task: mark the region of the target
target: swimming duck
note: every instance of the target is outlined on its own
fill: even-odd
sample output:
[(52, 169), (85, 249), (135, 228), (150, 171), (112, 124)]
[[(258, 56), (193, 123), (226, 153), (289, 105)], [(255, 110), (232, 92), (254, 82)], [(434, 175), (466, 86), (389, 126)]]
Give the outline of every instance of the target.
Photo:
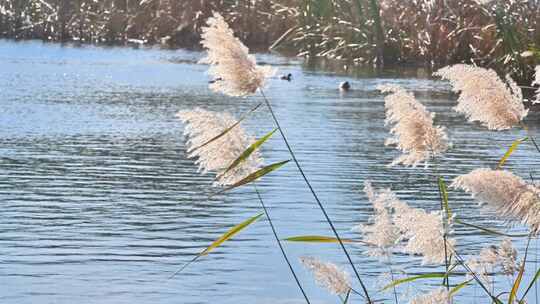
[(339, 86), (339, 89), (343, 91), (348, 91), (351, 87), (350, 83), (347, 81), (343, 81), (345, 82), (341, 82)]
[(224, 80), (220, 77), (213, 80), (210, 80), (209, 83), (211, 84), (215, 83), (219, 81), (220, 81)]
[(292, 75), (293, 74), (289, 73), (286, 75), (281, 75), (280, 78), (282, 80), (291, 81), (292, 79)]

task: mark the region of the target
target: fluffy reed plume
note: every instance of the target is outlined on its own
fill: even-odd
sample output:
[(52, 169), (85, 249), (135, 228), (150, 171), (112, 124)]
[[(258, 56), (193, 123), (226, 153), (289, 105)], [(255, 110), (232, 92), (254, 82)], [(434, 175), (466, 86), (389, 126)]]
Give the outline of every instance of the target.
[(326, 289), (331, 293), (337, 295), (345, 295), (351, 290), (350, 283), (348, 274), (335, 264), (327, 262), (324, 262), (316, 258), (310, 257), (300, 257), (300, 260), (303, 265), (312, 272), (315, 279), (318, 285)]
[(423, 255), (423, 264), (444, 264), (447, 254), (453, 252), (455, 245), (455, 240), (450, 238), (446, 238), (446, 245), (444, 236), (449, 233), (445, 230), (442, 213), (438, 211), (429, 213), (421, 209), (413, 208), (402, 202), (398, 202), (392, 206), (394, 215), (393, 220), (395, 225), (400, 229), (403, 238), (407, 240), (406, 246), (402, 249), (404, 253)]
[(386, 141), (386, 145), (397, 145), (397, 148), (404, 153), (392, 162), (391, 166), (401, 163), (406, 166), (414, 166), (423, 161), (427, 162), (430, 158), (444, 153), (448, 148), (447, 136), (443, 128), (433, 126), (433, 115), (426, 110), (424, 106), (415, 99), (413, 94), (409, 93), (399, 86), (380, 86), (378, 89), (385, 93), (392, 93), (385, 98), (386, 118), (385, 124), (393, 126), (389, 132), (395, 136)]
[(537, 187), (527, 184), (524, 180), (508, 171), (500, 170), (483, 169), (476, 169), (469, 173), (458, 177), (454, 180), (451, 186), (455, 188), (460, 188), (471, 194), (478, 201), (486, 204), (494, 209), (500, 216), (518, 220), (528, 225), (536, 235), (540, 230), (540, 191)]
[(483, 248), (478, 256), (466, 261), (469, 267), (486, 285), (490, 285), (489, 274), (493, 272), (497, 268), (499, 268), (503, 274), (511, 277), (515, 275), (519, 268), (517, 261), (517, 252), (509, 239), (504, 239), (499, 246), (490, 246)]
[(502, 270), (503, 274), (510, 276), (514, 276), (517, 271), (518, 273), (519, 266), (517, 262), (517, 250), (514, 248), (510, 239), (504, 239), (501, 243), (496, 252), (497, 256), (499, 260), (499, 264)]
[[(441, 212), (434, 212), (428, 213), (421, 209), (411, 207), (398, 199), (394, 193), (387, 189), (377, 192), (374, 191), (369, 182), (366, 182), (366, 192), (376, 211), (374, 218), (374, 224), (370, 226), (365, 226), (361, 225), (356, 228), (364, 234), (364, 240), (375, 245), (379, 250), (386, 251), (395, 246), (402, 245), (398, 249), (404, 253), (416, 255), (423, 255), (423, 264), (429, 264), (433, 263), (438, 264), (444, 263), (446, 257), (444, 236), (446, 232), (443, 223), (443, 218)], [(455, 240), (447, 238), (446, 247), (447, 252), (452, 252), (455, 245)]]
[(510, 77), (506, 76), (506, 83), (501, 80), (495, 71), (463, 64), (458, 64), (440, 69), (434, 74), (450, 81), (455, 92), (461, 92), (458, 100), (458, 104), (455, 108), (456, 111), (465, 114), (469, 121), (479, 121), (489, 129), (494, 130), (500, 130), (509, 129), (518, 124), (528, 113), (523, 104), (523, 99), (521, 90), (517, 85)]
[(267, 77), (271, 77), (275, 73), (274, 69), (268, 66), (258, 66), (254, 56), (248, 54), (249, 50), (239, 39), (235, 37), (233, 32), (220, 14), (216, 13), (207, 20), (208, 26), (202, 29), (202, 45), (208, 50), (208, 54), (206, 58), (201, 61), (210, 64), (209, 74), (213, 75), (217, 80), (209, 86), (212, 90), (232, 96), (245, 96), (255, 93), (257, 89), (263, 87)]
[(190, 111), (181, 111), (177, 113), (177, 117), (185, 124), (184, 135), (188, 137), (187, 143), (189, 158), (197, 158), (196, 162), (199, 166), (199, 171), (204, 174), (211, 171), (216, 173), (218, 177), (215, 182), (215, 185), (222, 186), (233, 184), (262, 167), (263, 161), (258, 151), (253, 152), (245, 161), (233, 169), (226, 173), (225, 172), (229, 165), (235, 161), (256, 139), (248, 135), (242, 127), (238, 125), (232, 129), (223, 136), (202, 147), (202, 145), (209, 141), (236, 122), (233, 116), (227, 113), (219, 113), (197, 108)]
[(365, 183), (364, 191), (368, 197), (374, 208), (375, 212), (376, 213), (369, 218), (370, 225), (360, 224), (352, 229), (363, 234), (363, 240), (375, 247), (368, 250), (367, 254), (371, 256), (384, 256), (389, 254), (392, 247), (396, 246), (400, 239), (399, 229), (394, 224), (391, 216), (387, 208), (388, 205), (398, 200), (394, 193), (387, 189), (383, 190), (378, 193), (377, 194), (368, 180)]
[(410, 304), (451, 304), (452, 302), (452, 296), (446, 289), (441, 287), (432, 291), (429, 293), (418, 296), (411, 300)]
[[(535, 78), (532, 84), (533, 86), (536, 85), (540, 86), (540, 65), (537, 65), (535, 69)], [(540, 87), (539, 87), (536, 92), (536, 98), (534, 102), (532, 103), (540, 103)]]

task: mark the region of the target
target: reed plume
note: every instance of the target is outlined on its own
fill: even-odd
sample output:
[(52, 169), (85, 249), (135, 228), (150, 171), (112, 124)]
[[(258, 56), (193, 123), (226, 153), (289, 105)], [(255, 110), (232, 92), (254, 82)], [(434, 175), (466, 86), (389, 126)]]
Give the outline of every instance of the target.
[(210, 64), (209, 73), (217, 80), (209, 85), (212, 90), (232, 96), (244, 96), (251, 95), (264, 86), (266, 79), (274, 74), (275, 70), (268, 66), (258, 66), (254, 56), (249, 54), (249, 50), (234, 34), (222, 16), (218, 13), (214, 13), (214, 15), (207, 20), (207, 26), (202, 29), (202, 44), (208, 51), (207, 57), (201, 61)]
[(393, 136), (386, 141), (386, 145), (395, 145), (404, 153), (394, 160), (390, 165), (402, 164), (406, 166), (415, 166), (422, 161), (427, 162), (430, 158), (435, 157), (445, 152), (448, 148), (448, 143), (447, 136), (443, 128), (433, 126), (433, 115), (427, 111), (425, 107), (415, 99), (413, 94), (409, 93), (399, 86), (391, 86), (390, 85), (377, 87), (384, 93), (392, 93), (385, 97), (386, 120), (385, 123), (392, 126), (390, 132)]
[(333, 263), (325, 262), (313, 257), (300, 257), (300, 261), (305, 267), (311, 271), (318, 285), (326, 289), (331, 293), (337, 295), (345, 295), (351, 290), (349, 275), (339, 267)]
[(452, 183), (451, 187), (462, 189), (471, 194), (474, 199), (491, 207), (502, 217), (518, 220), (528, 225), (533, 233), (537, 234), (540, 229), (540, 190), (535, 186), (527, 184), (524, 180), (508, 171), (500, 170), (483, 169), (476, 169), (469, 173), (458, 177)]
[(506, 78), (506, 83), (500, 79), (494, 70), (488, 69), (461, 64), (445, 67), (437, 71), (434, 75), (449, 80), (455, 92), (461, 92), (458, 100), (458, 104), (455, 108), (456, 111), (465, 115), (470, 122), (478, 121), (491, 130), (502, 130), (509, 129), (518, 124), (525, 118), (528, 112), (523, 105), (523, 98), (521, 90), (513, 80), (508, 76)]
[(496, 268), (499, 268), (503, 274), (512, 277), (519, 270), (519, 266), (517, 262), (517, 250), (514, 248), (510, 239), (504, 239), (499, 246), (489, 246), (482, 249), (477, 257), (474, 257), (467, 262), (467, 266), (482, 280), (485, 285), (490, 285), (489, 274), (493, 272)]
[(444, 288), (440, 287), (426, 294), (425, 294), (418, 296), (411, 300), (410, 304), (451, 304), (452, 302), (452, 296), (449, 292), (449, 291)]
[(369, 225), (361, 224), (354, 227), (352, 229), (363, 234), (363, 240), (375, 247), (371, 248), (366, 252), (369, 256), (381, 256), (388, 255), (392, 247), (396, 246), (400, 239), (399, 229), (393, 223), (391, 215), (387, 209), (388, 205), (398, 200), (394, 193), (387, 189), (379, 191), (381, 192), (376, 193), (372, 186), (371, 182), (367, 181), (366, 180), (364, 190), (376, 213), (369, 218)]
[(406, 244), (402, 250), (404, 252), (410, 254), (423, 256), (422, 264), (440, 264), (445, 262), (447, 252), (452, 252), (455, 245), (455, 240), (447, 237), (445, 242), (445, 235), (450, 232), (445, 229), (443, 216), (441, 211), (427, 212), (422, 209), (412, 208), (405, 203), (399, 201), (392, 206), (394, 215), (393, 218), (394, 223), (400, 230), (403, 238), (407, 240)]
[(219, 113), (205, 110), (198, 108), (188, 111), (181, 111), (177, 113), (177, 117), (185, 124), (184, 135), (188, 138), (187, 143), (188, 158), (197, 158), (196, 163), (199, 167), (199, 172), (204, 174), (208, 172), (214, 172), (218, 175), (214, 184), (220, 186), (231, 185), (262, 167), (263, 162), (259, 151), (255, 151), (245, 160), (237, 166), (228, 172), (224, 172), (255, 140), (252, 136), (248, 135), (241, 125), (237, 125), (224, 135), (208, 143), (211, 140), (235, 123), (236, 119), (230, 113)]
[[(447, 233), (443, 224), (443, 218), (441, 212), (433, 212), (429, 213), (421, 209), (409, 207), (405, 202), (400, 201), (394, 193), (388, 189), (382, 190), (378, 192), (374, 191), (369, 182), (366, 182), (366, 192), (376, 211), (374, 218), (374, 225), (368, 226), (359, 225), (357, 229), (363, 233), (365, 241), (375, 245), (380, 250), (384, 252), (394, 247), (404, 253), (423, 256), (423, 264), (444, 263), (446, 255), (445, 246), (447, 250), (451, 251), (455, 245), (455, 240), (447, 238), (446, 243), (444, 238)], [(387, 214), (383, 217), (379, 215)], [(377, 219), (382, 221), (377, 223)], [(384, 214), (382, 210), (386, 210)]]

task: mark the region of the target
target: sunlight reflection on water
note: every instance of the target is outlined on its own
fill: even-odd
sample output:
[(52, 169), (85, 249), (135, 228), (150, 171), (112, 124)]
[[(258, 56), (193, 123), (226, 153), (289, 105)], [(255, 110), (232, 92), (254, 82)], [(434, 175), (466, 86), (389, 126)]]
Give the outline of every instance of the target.
[[(193, 161), (186, 159), (181, 125), (173, 115), (179, 110), (199, 106), (213, 110), (225, 110), (238, 114), (252, 107), (261, 97), (235, 99), (211, 93), (207, 87), (206, 67), (196, 64), (200, 54), (186, 51), (135, 50), (122, 48), (70, 47), (32, 42), (19, 43), (0, 41), (0, 89), (1, 95), (0, 126), (0, 298), (3, 303), (206, 303), (213, 301), (224, 303), (302, 303), (302, 299), (276, 247), (265, 221), (260, 221), (218, 250), (189, 267), (185, 273), (167, 282), (167, 277), (230, 226), (258, 212), (258, 202), (249, 187), (226, 194), (210, 197), (212, 176), (199, 176)], [(386, 71), (382, 74), (361, 74), (356, 78), (302, 67), (297, 61), (265, 55), (263, 60), (293, 74), (293, 82), (272, 81), (267, 92), (307, 174), (343, 236), (356, 237), (350, 227), (367, 220), (372, 211), (361, 190), (364, 179), (371, 179), (376, 187), (390, 187), (412, 205), (435, 211), (439, 205), (433, 169), (386, 168), (397, 152), (383, 145), (388, 130), (384, 126), (383, 99), (374, 88), (383, 83), (399, 84), (415, 92), (428, 109), (437, 113), (436, 122), (447, 127), (454, 148), (442, 160), (439, 170), (447, 180), (478, 167), (493, 167), (513, 140), (525, 135), (519, 130), (495, 133), (465, 122), (463, 117), (451, 111), (455, 99), (444, 82)], [(260, 182), (264, 198), (269, 205), (280, 235), (331, 234), (321, 214), (291, 164)], [(296, 261), (300, 255), (313, 255), (346, 266), (345, 259), (336, 245), (287, 244), (287, 249), (314, 303), (331, 303), (336, 300), (317, 287)], [(463, 192), (450, 193), (453, 210), (472, 223), (511, 232), (524, 231), (522, 226), (510, 227), (478, 209)], [(540, 159), (530, 145), (522, 145), (506, 165), (523, 177), (538, 173)], [(365, 248), (353, 247), (351, 251), (361, 273), (374, 291), (386, 266), (362, 253)], [(456, 231), (461, 253), (474, 254), (483, 246), (498, 239), (458, 225)], [(413, 274), (443, 269), (421, 266), (419, 258), (398, 255), (393, 258), (393, 267)], [(282, 142), (275, 136), (262, 150), (267, 163), (289, 158)], [(247, 124), (247, 128), (260, 136), (273, 128), (268, 113), (259, 110)], [(458, 303), (481, 303), (485, 298), (478, 286), (462, 290)], [(346, 94), (338, 93), (337, 84), (346, 79), (352, 82), (354, 90)], [(532, 112), (527, 122), (534, 133), (538, 133), (540, 116)], [(534, 240), (530, 260), (536, 261), (537, 244)], [(517, 243), (523, 254), (524, 239)], [(385, 298), (389, 295), (377, 294), (375, 298)]]

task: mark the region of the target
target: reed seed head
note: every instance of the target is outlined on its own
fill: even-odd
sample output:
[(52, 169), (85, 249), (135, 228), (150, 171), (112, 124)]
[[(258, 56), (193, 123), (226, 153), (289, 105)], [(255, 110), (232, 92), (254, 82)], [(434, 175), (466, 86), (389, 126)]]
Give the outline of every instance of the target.
[(219, 113), (206, 110), (199, 108), (189, 111), (181, 111), (177, 113), (177, 117), (185, 124), (184, 135), (188, 138), (187, 143), (188, 158), (197, 158), (196, 162), (199, 166), (199, 172), (205, 173), (210, 172), (214, 172), (218, 175), (214, 184), (218, 186), (224, 186), (233, 184), (262, 167), (263, 162), (259, 151), (255, 151), (245, 160), (233, 169), (226, 173), (225, 171), (255, 140), (252, 136), (248, 135), (241, 125), (237, 125), (224, 135), (208, 144), (203, 145), (221, 133), (229, 127), (236, 123), (236, 119), (228, 113)]
[(349, 276), (345, 271), (333, 263), (325, 262), (313, 257), (300, 257), (300, 261), (304, 266), (311, 271), (318, 285), (326, 289), (331, 293), (337, 295), (345, 295), (351, 290)]
[(506, 78), (506, 83), (501, 80), (494, 70), (488, 69), (461, 64), (445, 67), (437, 71), (434, 75), (449, 80), (455, 92), (461, 92), (458, 101), (458, 105), (454, 108), (457, 112), (465, 114), (469, 121), (478, 121), (491, 130), (500, 130), (509, 129), (518, 124), (525, 118), (528, 113), (523, 104), (523, 99), (521, 90), (513, 80), (508, 76)]
[(508, 171), (502, 170), (476, 169), (469, 173), (455, 178), (450, 187), (461, 189), (471, 194), (473, 198), (481, 203), (485, 203), (501, 216), (513, 220), (518, 220), (524, 224), (528, 225), (533, 233), (537, 234), (540, 230), (540, 190), (535, 186), (527, 184), (524, 180)]
[(434, 290), (426, 294), (421, 295), (414, 298), (410, 303), (411, 304), (451, 304), (452, 302), (452, 295), (444, 288), (440, 287), (440, 288)]
[[(504, 239), (499, 246), (494, 246), (492, 245), (481, 249), (479, 255), (471, 259), (466, 263), (471, 270), (486, 286), (490, 286), (491, 283), (488, 276), (497, 268), (499, 268), (503, 274), (512, 277), (518, 272), (519, 268), (517, 260), (517, 250), (514, 248), (510, 239)], [(469, 279), (472, 274), (468, 274)]]
[(368, 226), (361, 225), (355, 228), (364, 234), (364, 240), (373, 245), (378, 249), (385, 252), (394, 247), (404, 253), (423, 256), (423, 264), (440, 264), (445, 262), (446, 252), (452, 252), (455, 245), (455, 240), (446, 237), (446, 247), (445, 244), (445, 235), (449, 234), (444, 224), (441, 212), (433, 212), (429, 213), (421, 209), (409, 207), (405, 202), (400, 201), (394, 193), (388, 189), (382, 190), (378, 192), (374, 191), (370, 183), (368, 181), (365, 188), (369, 199), (375, 208), (375, 216), (371, 219), (375, 224)]
[(427, 111), (425, 107), (415, 99), (413, 94), (409, 93), (399, 86), (390, 86), (388, 85), (377, 88), (384, 93), (392, 93), (385, 97), (386, 120), (385, 123), (392, 126), (390, 132), (393, 136), (386, 141), (386, 145), (396, 145), (398, 149), (402, 151), (403, 155), (394, 160), (390, 165), (402, 164), (406, 166), (415, 166), (421, 162), (426, 162), (431, 158), (443, 154), (448, 148), (448, 141), (447, 136), (443, 128), (433, 126), (433, 115)]
[(387, 256), (392, 248), (400, 241), (399, 229), (393, 223), (391, 215), (385, 206), (387, 206), (398, 200), (394, 193), (387, 189), (381, 191), (376, 193), (369, 181), (366, 180), (364, 190), (376, 213), (369, 218), (369, 225), (361, 224), (353, 227), (353, 230), (362, 233), (364, 241), (375, 247), (368, 250), (367, 254), (371, 256)]
[(392, 206), (394, 215), (393, 218), (395, 225), (400, 229), (403, 239), (408, 240), (402, 250), (406, 253), (416, 255), (423, 255), (422, 264), (441, 264), (445, 262), (447, 255), (453, 251), (456, 243), (454, 239), (447, 237), (445, 242), (445, 236), (450, 232), (445, 228), (443, 215), (440, 211), (428, 212), (418, 208), (412, 208), (403, 202), (399, 202)]
[(212, 83), (210, 87), (213, 91), (220, 92), (232, 96), (244, 96), (251, 95), (264, 86), (266, 79), (274, 74), (275, 70), (268, 66), (258, 66), (254, 56), (249, 54), (249, 50), (234, 34), (222, 16), (218, 13), (214, 13), (214, 15), (207, 20), (207, 27), (202, 27), (202, 44), (208, 51), (208, 56), (201, 61), (210, 64), (209, 72), (214, 78), (219, 80)]

